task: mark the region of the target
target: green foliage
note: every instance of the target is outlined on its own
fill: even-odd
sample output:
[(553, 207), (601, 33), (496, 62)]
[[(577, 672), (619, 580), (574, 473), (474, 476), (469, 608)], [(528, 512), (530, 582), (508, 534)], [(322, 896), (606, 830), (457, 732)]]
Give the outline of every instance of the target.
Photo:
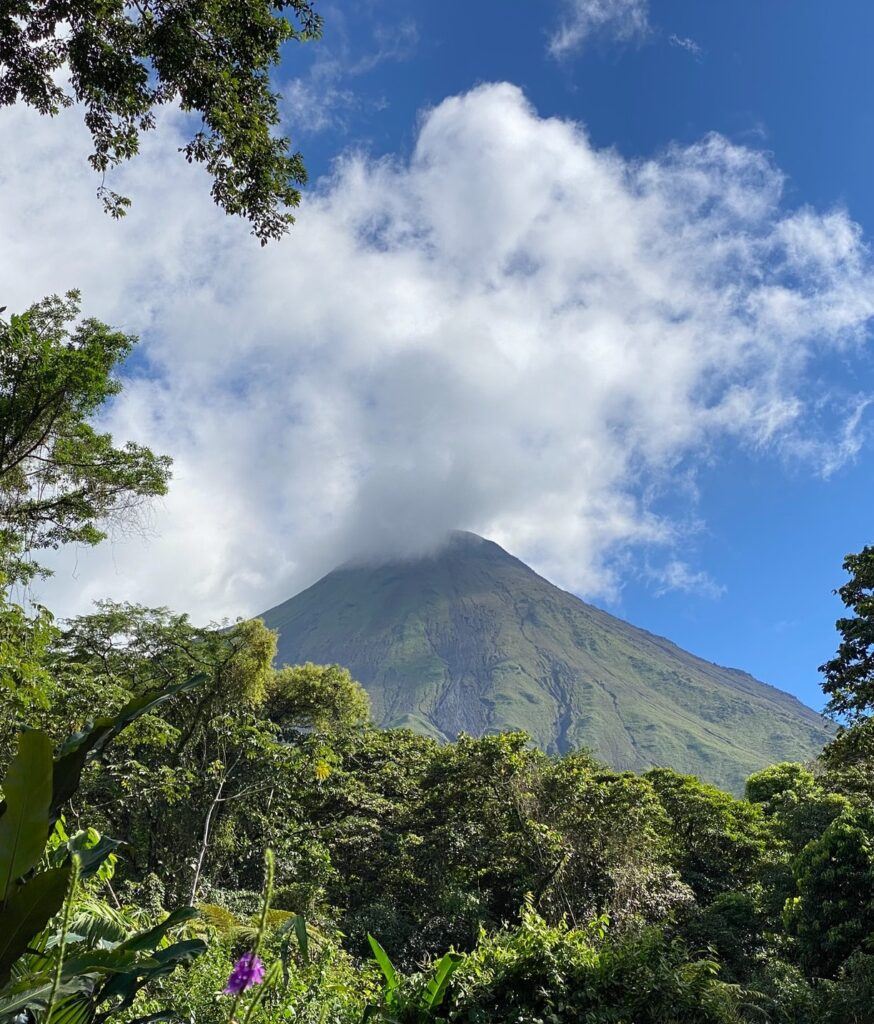
[(868, 1024), (874, 1017), (874, 956), (856, 950), (839, 969), (836, 981), (822, 984), (819, 993), (819, 1011), (816, 1024)]
[(833, 821), (850, 807), (849, 800), (841, 794), (829, 791), (810, 770), (799, 764), (781, 763), (755, 774), (748, 779), (746, 788), (748, 801), (761, 806), (763, 813), (773, 826), (772, 835), (783, 840), (792, 854), (797, 854), (811, 841), (819, 837)]
[(547, 1021), (557, 1024), (585, 1021), (597, 1024), (632, 1021), (636, 1024), (677, 1024), (684, 1022), (723, 1024), (741, 1021), (742, 993), (718, 980), (719, 965), (711, 960), (692, 958), (681, 943), (669, 940), (658, 930), (647, 930), (615, 939), (602, 920), (585, 928), (572, 928), (563, 922), (550, 926), (528, 906), (518, 927), (485, 937), (458, 970), (451, 995), (450, 1019), (471, 1024)]
[(452, 977), (464, 961), (464, 957), (454, 952), (445, 953), (427, 972), (422, 972), (412, 980), (403, 985), (394, 965), (378, 941), (373, 936), (367, 935), (375, 959), (382, 973), (384, 982), (379, 1002), (370, 1004), (365, 1011), (365, 1018), (373, 1016), (390, 1024), (423, 1024), (432, 1020), (444, 1001)]
[(336, 665), (323, 666), (307, 663), (299, 666), (285, 666), (270, 675), (267, 685), (265, 712), (278, 725), (298, 731), (302, 730), (324, 732), (358, 727), (367, 722), (370, 714), (369, 700), (366, 693), (346, 669)]
[(820, 668), (825, 676), (823, 688), (829, 698), (828, 710), (835, 716), (844, 719), (837, 735), (824, 751), (822, 759), (829, 786), (855, 803), (874, 807), (874, 547), (868, 546), (857, 554), (848, 555), (844, 562), (845, 569), (852, 577), (838, 592), (851, 614), (838, 620), (836, 626), (842, 638), (835, 657)]
[[(74, 912), (78, 884), (93, 876), (105, 883), (112, 873), (104, 869), (118, 845), (90, 831), (69, 836), (55, 821), (61, 806), (76, 791), (84, 764), (131, 722), (165, 698), (154, 694), (131, 703), (116, 720), (107, 719), (71, 739), (54, 760), (51, 740), (44, 733), (30, 732), (20, 735), (18, 752), (3, 781), (4, 801), (0, 818), (0, 1021), (15, 1018), (24, 1011), (43, 1011), (47, 1020), (85, 1024), (128, 1009), (142, 988), (203, 952), (203, 943), (196, 939), (168, 942), (170, 932), (193, 915), (192, 908), (182, 908), (141, 933), (127, 933), (117, 917), (99, 913), (92, 924), (86, 905)], [(48, 839), (53, 825), (56, 835)]]
[(721, 893), (751, 881), (768, 856), (769, 836), (760, 809), (702, 782), (693, 776), (681, 775), (669, 769), (655, 769), (646, 773), (645, 778), (651, 782), (670, 821), (671, 862), (702, 902), (707, 903)]
[(158, 108), (171, 103), (199, 118), (197, 129), (182, 150), (187, 161), (201, 163), (212, 176), (212, 197), (226, 212), (247, 218), (261, 243), (281, 236), (293, 220), (290, 210), (298, 205), (306, 174), (300, 154), (291, 152), (288, 139), (273, 135), (280, 118), (269, 75), (285, 42), (318, 38), (322, 25), (311, 0), (236, 0), (142, 1), (132, 5), (115, 0), (96, 5), (64, 0), (13, 0), (0, 10), (0, 107), (23, 101), (43, 114), (56, 114), (62, 107), (80, 104), (94, 145), (88, 161), (102, 177), (98, 192), (110, 214), (122, 217), (131, 201), (105, 186), (106, 172), (138, 153), (141, 134), (155, 127)]
[[(357, 963), (342, 949), (337, 937), (323, 934), (309, 944), (307, 956), (296, 941), (289, 943), (287, 928), (290, 917), (267, 924), (260, 952), (271, 981), (264, 990), (252, 1018), (262, 1024), (282, 1024), (291, 1020), (309, 1024), (360, 1024), (367, 1004), (378, 999), (377, 972), (365, 963)], [(180, 1019), (194, 1019), (200, 1024), (228, 1024), (230, 998), (219, 994), (225, 985), (235, 962), (242, 952), (251, 948), (252, 936), (207, 924), (208, 949), (187, 972), (163, 979), (153, 986), (148, 997), (139, 999), (136, 1009), (139, 1016), (157, 1012), (164, 1006), (172, 1006)]]
[[(319, 897), (326, 852), (315, 842), (302, 802), (321, 803), (338, 763), (337, 748), (352, 742), (368, 716), (366, 697), (345, 671), (337, 668), (310, 666), (273, 672), (275, 637), (256, 620), (221, 629), (197, 627), (164, 609), (102, 603), (93, 614), (73, 621), (54, 647), (56, 658), (74, 669), (80, 689), (84, 678), (95, 691), (129, 694), (160, 682), (165, 686), (196, 672), (204, 678), (199, 688), (144, 718), (90, 774), (86, 784), (87, 799), (99, 808), (93, 821), (102, 831), (123, 837), (130, 845), (122, 877), (138, 879), (159, 873), (171, 899), (215, 901), (210, 890), (256, 889), (260, 878), (260, 851), (270, 845), (277, 857), (277, 905), (309, 913)], [(302, 821), (298, 830), (288, 822)]]
[(827, 784), (832, 791), (844, 794), (855, 802), (862, 802), (874, 807), (874, 715), (854, 724), (851, 728), (843, 730), (825, 749), (820, 760)]
[(836, 656), (819, 668), (825, 677), (822, 690), (829, 696), (828, 711), (834, 715), (845, 716), (851, 723), (874, 713), (874, 546), (868, 546), (857, 554), (850, 554), (844, 559), (843, 567), (852, 577), (837, 592), (852, 615), (839, 619), (836, 624), (841, 640)]
[(0, 320), (0, 573), (9, 580), (26, 579), (41, 569), (31, 561), (31, 552), (72, 542), (94, 544), (105, 537), (104, 523), (123, 515), (128, 517), (142, 500), (165, 493), (170, 460), (133, 443), (114, 448), (110, 435), (97, 432), (87, 420), (122, 387), (115, 371), (130, 352), (135, 340), (91, 318), (75, 324), (79, 311), (79, 293), (71, 292), (63, 299), (53, 295), (8, 322)]
[(3, 695), (6, 715), (14, 721), (7, 721), (4, 732), (10, 739), (17, 731), (18, 717), (25, 717), (33, 708), (49, 708), (54, 692), (53, 678), (46, 666), (48, 649), (56, 634), (52, 616), (46, 609), (38, 606), (29, 614), (19, 605), (7, 601), (4, 593), (0, 589), (0, 689)]
[(27, 875), (40, 859), (46, 843), (52, 794), (53, 759), (51, 740), (40, 732), (23, 733), (19, 739), (19, 751), (3, 782), (5, 809), (0, 821), (0, 905), (7, 905), (18, 879)]
[(662, 921), (695, 900), (691, 892), (671, 866), (671, 822), (651, 781), (645, 777), (609, 771), (585, 753), (559, 758), (545, 775), (541, 790), (541, 814), (555, 837), (555, 852), (547, 875), (534, 892), (539, 907), (549, 909), (555, 917), (568, 912), (578, 921), (607, 911), (615, 927), (630, 927), (640, 921)]
[(832, 977), (843, 961), (874, 934), (874, 811), (847, 811), (830, 824), (821, 837), (809, 843), (797, 858), (793, 866), (798, 894), (786, 908), (787, 922), (798, 936), (803, 962), (814, 977)]
[(770, 766), (750, 776), (747, 780), (745, 788), (746, 798), (753, 803), (773, 806), (775, 801), (783, 797), (788, 791), (807, 792), (815, 787), (815, 779), (813, 773), (802, 764), (785, 762)]

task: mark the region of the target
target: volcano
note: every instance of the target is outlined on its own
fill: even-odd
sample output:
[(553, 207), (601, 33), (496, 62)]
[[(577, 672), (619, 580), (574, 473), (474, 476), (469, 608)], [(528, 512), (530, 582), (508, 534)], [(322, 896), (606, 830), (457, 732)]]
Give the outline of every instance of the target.
[(547, 753), (564, 753), (584, 746), (616, 769), (636, 770), (665, 765), (738, 792), (748, 774), (776, 761), (812, 759), (830, 737), (825, 719), (793, 697), (740, 671), (715, 665), (561, 590), (498, 545), (470, 533), (454, 533), (439, 551), (416, 559), (338, 568), (305, 590), (260, 616), (279, 635), (277, 664), (338, 663), (348, 668), (370, 694), (375, 722), (386, 727), (408, 727), (444, 741), (465, 733), (478, 735), (522, 728)]

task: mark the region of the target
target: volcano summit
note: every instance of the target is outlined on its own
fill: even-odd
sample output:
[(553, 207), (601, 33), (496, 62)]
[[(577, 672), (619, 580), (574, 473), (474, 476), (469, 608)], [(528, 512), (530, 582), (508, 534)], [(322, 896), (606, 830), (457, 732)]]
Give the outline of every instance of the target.
[(440, 739), (454, 739), (461, 731), (476, 735), (521, 728), (546, 752), (561, 753), (584, 746), (615, 768), (641, 770), (660, 764), (693, 774), (737, 792), (748, 774), (778, 760), (809, 760), (829, 738), (825, 721), (795, 698), (742, 672), (712, 664), (601, 610), (556, 587), (498, 545), (471, 533), (455, 533), (439, 552), (413, 560), (338, 568), (304, 591), (263, 614), (264, 623), (279, 633), (278, 663), (340, 663), (369, 691), (375, 720), (384, 726), (406, 726)]

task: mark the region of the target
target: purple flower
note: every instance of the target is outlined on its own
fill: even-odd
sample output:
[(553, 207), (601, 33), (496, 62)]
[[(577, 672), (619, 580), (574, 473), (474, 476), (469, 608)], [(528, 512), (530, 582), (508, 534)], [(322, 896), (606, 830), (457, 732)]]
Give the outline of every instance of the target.
[(248, 951), (240, 957), (234, 965), (223, 993), (229, 995), (238, 995), (263, 981), (265, 976), (265, 966), (259, 957)]

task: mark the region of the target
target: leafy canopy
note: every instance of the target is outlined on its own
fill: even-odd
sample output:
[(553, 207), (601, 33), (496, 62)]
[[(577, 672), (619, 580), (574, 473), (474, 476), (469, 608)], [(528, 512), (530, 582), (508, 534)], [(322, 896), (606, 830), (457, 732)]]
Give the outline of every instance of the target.
[(835, 623), (842, 639), (835, 657), (819, 668), (826, 678), (822, 688), (830, 698), (827, 710), (834, 715), (844, 715), (852, 722), (863, 720), (874, 712), (874, 546), (866, 546), (860, 553), (847, 555), (842, 565), (852, 578), (837, 591), (845, 605), (853, 614), (840, 619)]
[(815, 976), (834, 974), (845, 959), (870, 938), (874, 932), (874, 815), (871, 810), (848, 811), (832, 822), (822, 835), (808, 844), (793, 864), (798, 894), (786, 907), (787, 924), (798, 934), (803, 962)]
[[(93, 4), (74, 0), (10, 0), (0, 6), (0, 107), (21, 101), (49, 116), (76, 102), (84, 108), (84, 120), (94, 142), (89, 162), (103, 177), (97, 193), (112, 216), (123, 216), (131, 201), (105, 186), (105, 172), (137, 154), (142, 133), (155, 128), (157, 108), (172, 102), (201, 121), (182, 151), (188, 161), (203, 164), (213, 179), (212, 197), (228, 213), (247, 217), (261, 243), (280, 237), (294, 220), (289, 210), (298, 205), (306, 173), (300, 154), (291, 152), (289, 140), (271, 133), (279, 118), (276, 95), (270, 87), (269, 70), (279, 61), (281, 45), (288, 41), (318, 38), (322, 25), (312, 0), (105, 0)], [(66, 88), (58, 80), (66, 69), (68, 80)]]
[(31, 307), (24, 314), (0, 321), (0, 566), (8, 580), (25, 579), (42, 570), (31, 562), (29, 553), (71, 542), (94, 545), (105, 537), (105, 522), (133, 512), (147, 497), (166, 493), (171, 460), (132, 442), (117, 448), (109, 434), (99, 432), (87, 421), (122, 387), (115, 371), (132, 349), (135, 339), (91, 318), (75, 323), (79, 312), (79, 293), (70, 291), (64, 298), (52, 296)]

